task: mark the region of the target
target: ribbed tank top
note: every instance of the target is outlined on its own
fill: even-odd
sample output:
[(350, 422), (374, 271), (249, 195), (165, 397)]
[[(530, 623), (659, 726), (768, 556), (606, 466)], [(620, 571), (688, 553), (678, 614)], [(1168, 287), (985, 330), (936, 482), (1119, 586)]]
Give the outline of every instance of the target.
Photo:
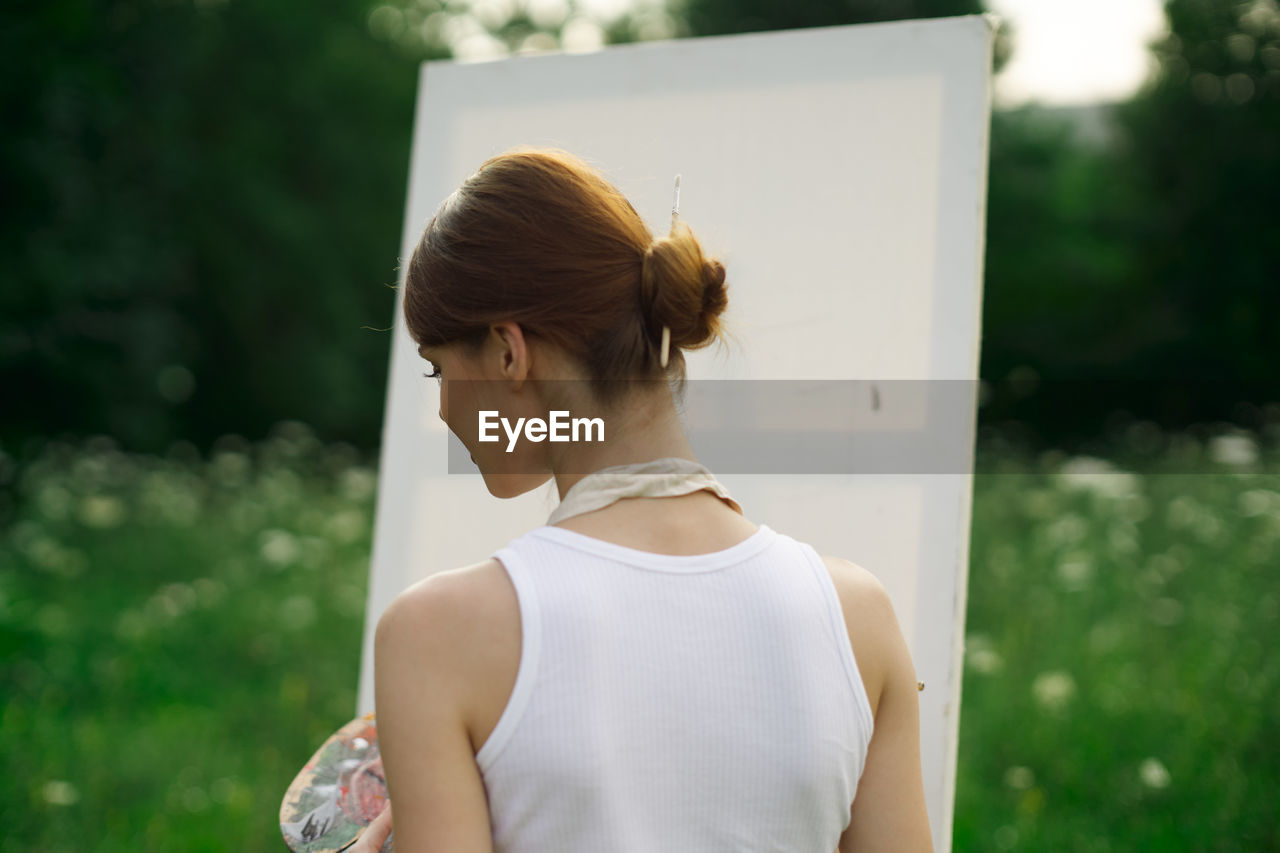
[(832, 853), (846, 825), (872, 732), (872, 715), (831, 578), (814, 548), (762, 525), (751, 537), (723, 551), (684, 557), (640, 551), (551, 525), (536, 528), (494, 553), (512, 579), (519, 601), (523, 648), (513, 692), (493, 732), (476, 755), (488, 797), (496, 853), (570, 853), (684, 851), (786, 851), (790, 853)]

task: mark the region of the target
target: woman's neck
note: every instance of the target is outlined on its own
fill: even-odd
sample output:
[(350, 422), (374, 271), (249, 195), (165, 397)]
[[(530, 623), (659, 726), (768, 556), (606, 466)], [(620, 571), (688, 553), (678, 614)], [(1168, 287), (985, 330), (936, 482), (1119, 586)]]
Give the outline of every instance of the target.
[[(624, 416), (615, 416), (612, 420), (614, 431), (606, 434), (606, 441), (598, 443), (582, 442), (560, 444), (550, 461), (561, 501), (574, 485), (590, 473), (607, 467), (644, 462), (660, 458), (673, 457), (698, 461), (681, 425), (669, 392), (643, 404), (626, 407)], [(611, 421), (606, 417), (606, 431), (610, 427)]]

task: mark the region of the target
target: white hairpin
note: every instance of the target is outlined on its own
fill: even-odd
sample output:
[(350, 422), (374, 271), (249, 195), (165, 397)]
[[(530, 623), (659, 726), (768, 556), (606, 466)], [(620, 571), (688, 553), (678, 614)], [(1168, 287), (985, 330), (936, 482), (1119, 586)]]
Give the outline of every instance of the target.
[(674, 192), (674, 197), (672, 210), (671, 231), (674, 234), (679, 214), (680, 186), (681, 177), (678, 173), (675, 177)]
[[(679, 212), (680, 188), (680, 174), (675, 175), (674, 196), (671, 223), (671, 236), (675, 235)], [(669, 360), (670, 338), (670, 328), (664, 324), (662, 331), (662, 336), (660, 356), (660, 366), (665, 369)]]

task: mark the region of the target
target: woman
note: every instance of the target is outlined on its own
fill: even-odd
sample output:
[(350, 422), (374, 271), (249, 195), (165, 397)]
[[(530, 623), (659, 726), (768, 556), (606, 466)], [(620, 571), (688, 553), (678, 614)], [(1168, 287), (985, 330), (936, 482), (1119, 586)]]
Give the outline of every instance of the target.
[[(385, 771), (393, 805), (360, 841), (362, 850), (378, 850), (394, 822), (397, 853), (496, 851), (927, 851), (932, 849), (921, 779), (916, 675), (888, 597), (871, 573), (749, 520), (711, 473), (698, 464), (677, 417), (673, 392), (685, 378), (682, 350), (706, 346), (720, 336), (719, 318), (727, 304), (725, 270), (683, 225), (656, 241), (628, 201), (601, 174), (565, 152), (523, 148), (492, 158), (440, 206), (412, 256), (406, 276), (404, 305), (408, 329), (442, 384), (440, 416), (467, 447), (496, 498), (520, 495), (554, 477), (562, 503), (547, 523), (475, 565), (435, 575), (403, 592), (379, 619), (375, 641), (376, 708)], [(478, 440), (479, 413), (495, 411), (512, 423), (558, 410), (601, 417), (607, 441)]]

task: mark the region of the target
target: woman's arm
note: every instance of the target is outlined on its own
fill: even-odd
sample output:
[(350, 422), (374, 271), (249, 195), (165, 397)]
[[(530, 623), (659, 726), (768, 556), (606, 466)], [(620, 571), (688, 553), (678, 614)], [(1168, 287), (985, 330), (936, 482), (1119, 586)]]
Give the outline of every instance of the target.
[(851, 645), (868, 694), (874, 718), (874, 729), (865, 765), (851, 809), (851, 822), (839, 841), (839, 853), (931, 853), (933, 848), (925, 801), (920, 756), (918, 692), (915, 669), (887, 592), (872, 573), (844, 559), (824, 557), (840, 598)]
[(476, 585), (466, 570), (435, 575), (407, 590), (383, 613), (375, 633), (375, 696), (379, 744), (390, 797), (395, 808), (394, 831), (396, 853), (491, 853), (492, 847), (487, 799), (465, 719), (476, 670), (475, 651), (482, 643), (475, 614)]

